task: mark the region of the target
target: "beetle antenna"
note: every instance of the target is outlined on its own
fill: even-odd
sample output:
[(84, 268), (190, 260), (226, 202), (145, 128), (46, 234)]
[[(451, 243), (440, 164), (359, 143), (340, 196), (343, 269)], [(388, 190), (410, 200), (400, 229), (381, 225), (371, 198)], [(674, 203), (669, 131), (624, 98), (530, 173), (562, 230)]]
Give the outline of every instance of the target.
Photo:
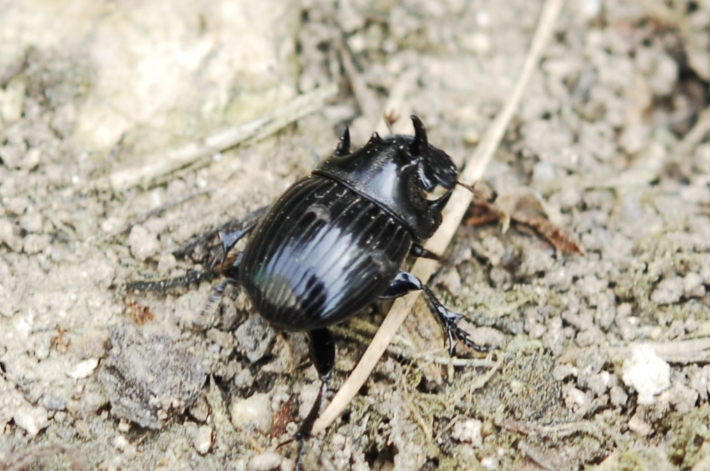
[(470, 185), (457, 181), (456, 184), (464, 188), (473, 194), (477, 198), (488, 201), (492, 199), (490, 195), (482, 191), (475, 188), (475, 183), (474, 185)]
[(411, 115), (411, 118), (415, 132), (414, 138), (410, 146), (411, 150), (415, 152), (420, 150), (428, 145), (428, 140), (426, 130), (422, 121), (415, 115)]
[(337, 146), (335, 154), (339, 156), (344, 156), (350, 154), (350, 137), (349, 128), (350, 127), (346, 126), (341, 133)]
[(395, 111), (391, 110), (389, 111), (384, 113), (383, 115), (383, 119), (387, 127), (390, 134), (393, 134), (393, 126), (394, 124), (399, 118)]

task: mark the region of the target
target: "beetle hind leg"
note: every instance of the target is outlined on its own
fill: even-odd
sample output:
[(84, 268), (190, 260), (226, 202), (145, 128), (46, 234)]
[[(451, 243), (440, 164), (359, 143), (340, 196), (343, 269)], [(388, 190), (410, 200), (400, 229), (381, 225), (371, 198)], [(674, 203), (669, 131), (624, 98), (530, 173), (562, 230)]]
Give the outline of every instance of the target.
[(459, 340), (469, 347), (478, 352), (487, 352), (489, 348), (475, 343), (464, 330), (457, 325), (465, 316), (451, 311), (442, 305), (429, 288), (420, 281), (417, 277), (410, 273), (401, 271), (395, 277), (381, 298), (389, 299), (400, 297), (412, 291), (418, 290), (422, 290), (426, 296), (428, 304), (437, 316), (443, 328), (447, 338), (449, 353), (452, 357), (455, 353), (456, 340)]
[(310, 357), (318, 373), (321, 383), (319, 391), (315, 401), (311, 409), (299, 428), (294, 437), (280, 444), (280, 447), (297, 440), (299, 444), (296, 464), (293, 470), (297, 471), (301, 469), (302, 462), (306, 449), (306, 445), (307, 441), (310, 437), (313, 426), (318, 417), (323, 400), (328, 389), (328, 384), (331, 377), (335, 361), (335, 344), (331, 333), (326, 329), (319, 329), (308, 332)]

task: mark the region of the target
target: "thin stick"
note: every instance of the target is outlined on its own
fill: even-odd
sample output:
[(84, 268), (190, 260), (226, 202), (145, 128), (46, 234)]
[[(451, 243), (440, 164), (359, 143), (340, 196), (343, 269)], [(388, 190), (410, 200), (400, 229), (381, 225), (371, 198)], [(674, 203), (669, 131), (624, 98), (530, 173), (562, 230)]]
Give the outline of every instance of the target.
[(137, 185), (144, 185), (161, 176), (193, 163), (198, 159), (233, 147), (244, 142), (260, 140), (305, 116), (323, 107), (326, 101), (337, 94), (338, 89), (336, 84), (330, 84), (313, 91), (296, 97), (290, 102), (281, 107), (269, 116), (259, 118), (241, 125), (228, 128), (207, 137), (203, 140), (191, 143), (182, 147), (153, 155), (140, 159), (136, 165), (116, 170), (109, 175), (108, 182), (115, 191), (121, 191)]
[[(546, 0), (540, 20), (520, 77), (508, 101), (493, 122), (483, 139), (470, 158), (466, 160), (466, 165), (460, 178), (462, 182), (470, 185), (481, 178), (497, 147), (517, 107), (532, 74), (536, 69), (563, 5), (565, 0)], [(317, 434), (326, 429), (343, 411), (367, 379), (417, 299), (419, 294), (415, 292), (397, 300), (364, 354), (359, 363), (314, 425), (313, 433)], [(444, 222), (438, 231), (426, 244), (426, 248), (436, 253), (442, 253), (452, 238), (472, 199), (471, 193), (462, 188), (456, 188), (444, 213)], [(434, 260), (418, 259), (411, 271), (424, 282), (428, 281), (438, 265)]]

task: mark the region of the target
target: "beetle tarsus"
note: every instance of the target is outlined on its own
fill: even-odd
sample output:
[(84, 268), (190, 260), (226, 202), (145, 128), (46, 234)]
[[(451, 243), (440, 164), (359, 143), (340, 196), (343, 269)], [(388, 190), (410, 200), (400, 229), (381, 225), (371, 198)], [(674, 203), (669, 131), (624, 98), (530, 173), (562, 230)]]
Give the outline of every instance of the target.
[(479, 345), (472, 341), (466, 332), (457, 325), (465, 316), (449, 310), (442, 305), (427, 286), (422, 283), (416, 276), (408, 272), (400, 271), (395, 277), (385, 292), (381, 297), (387, 299), (400, 297), (412, 291), (423, 290), (427, 298), (429, 305), (436, 314), (443, 327), (448, 343), (449, 353), (452, 357), (455, 353), (456, 340), (460, 340), (467, 346), (479, 352), (486, 352), (490, 349), (488, 347)]
[(466, 332), (457, 325), (465, 316), (449, 310), (441, 304), (431, 291), (425, 284), (421, 286), (430, 304), (437, 315), (443, 327), (447, 337), (449, 354), (453, 357), (455, 354), (456, 340), (459, 340), (468, 347), (473, 349), (478, 352), (483, 353), (488, 352), (490, 347), (479, 345), (472, 341)]

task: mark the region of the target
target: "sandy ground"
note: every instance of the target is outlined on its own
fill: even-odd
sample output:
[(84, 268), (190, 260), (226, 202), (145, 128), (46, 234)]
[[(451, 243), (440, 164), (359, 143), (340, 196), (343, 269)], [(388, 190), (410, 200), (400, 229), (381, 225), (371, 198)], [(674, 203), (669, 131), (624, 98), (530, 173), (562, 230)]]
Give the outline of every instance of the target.
[[(185, 253), (173, 253), (195, 236), (268, 204), (333, 149), (342, 126), (350, 125), (354, 143), (363, 144), (388, 110), (403, 117), (415, 112), (428, 125), (430, 140), (460, 162), (471, 153), (516, 83), (542, 4), (525, 0), (427, 2), (422, 0), (262, 1), (76, 1), (0, 0), (0, 470), (65, 470), (292, 469), (295, 446), (277, 449), (307, 412), (318, 388), (302, 334), (276, 334), (251, 310), (243, 294), (232, 292), (215, 313), (200, 314), (216, 280), (149, 293), (125, 289), (130, 281), (175, 277), (204, 270), (214, 238)], [(471, 334), (497, 347), (488, 357), (459, 347), (459, 360), (449, 363), (439, 329), (424, 307), (415, 311), (344, 416), (310, 444), (305, 469), (405, 470), (428, 469), (703, 469), (710, 464), (710, 296), (710, 3), (706, 0), (569, 0), (542, 62), (482, 183), (504, 201), (522, 193), (538, 195), (550, 220), (580, 244), (583, 255), (560, 253), (533, 231), (517, 225), (504, 232), (499, 224), (461, 227), (432, 285), (445, 304), (475, 319)], [(383, 317), (367, 313), (335, 330), (338, 352), (334, 387), (344, 381)], [(394, 131), (411, 133), (408, 119), (398, 120)]]

